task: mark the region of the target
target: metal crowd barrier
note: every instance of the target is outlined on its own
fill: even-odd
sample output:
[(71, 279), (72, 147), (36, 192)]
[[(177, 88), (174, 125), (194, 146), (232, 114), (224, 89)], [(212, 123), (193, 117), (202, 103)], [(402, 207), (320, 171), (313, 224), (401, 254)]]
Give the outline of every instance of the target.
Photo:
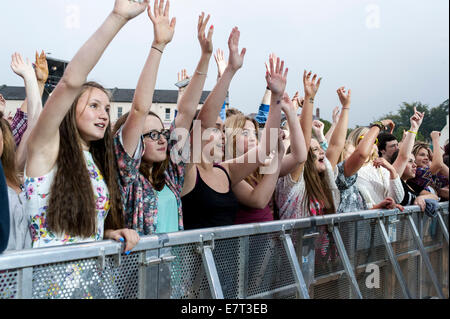
[(336, 299), (365, 298), (386, 299), (409, 298), (448, 298), (448, 251), (448, 202), (441, 204), (437, 218), (430, 218), (420, 212), (418, 206), (408, 207), (403, 211), (369, 211), (256, 224), (188, 231), (143, 238), (130, 255), (122, 255), (123, 245), (111, 241), (10, 252), (0, 254), (0, 298), (66, 299), (138, 299), (172, 298), (177, 299), (217, 298), (236, 299), (281, 298), (332, 298)]

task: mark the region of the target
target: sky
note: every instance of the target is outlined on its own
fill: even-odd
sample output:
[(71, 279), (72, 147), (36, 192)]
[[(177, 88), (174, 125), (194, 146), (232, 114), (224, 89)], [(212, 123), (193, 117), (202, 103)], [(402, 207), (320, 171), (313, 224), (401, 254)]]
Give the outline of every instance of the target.
[[(223, 49), (228, 56), (227, 39), (233, 27), (238, 26), (241, 32), (240, 46), (247, 49), (244, 65), (233, 80), (230, 89), (230, 105), (248, 113), (257, 112), (266, 86), (264, 64), (272, 52), (281, 57), (289, 69), (287, 91), (291, 97), (297, 91), (303, 92), (302, 74), (305, 69), (311, 70), (323, 78), (315, 103), (321, 110), (321, 117), (331, 121), (332, 109), (340, 104), (335, 90), (342, 86), (352, 89), (352, 106), (349, 122), (350, 127), (365, 125), (385, 114), (398, 109), (401, 103), (418, 101), (436, 107), (449, 97), (449, 0), (443, 0), (260, 0), (256, 1), (232, 0), (171, 0), (171, 15), (177, 18), (175, 36), (164, 52), (157, 81), (157, 89), (176, 89), (177, 74), (183, 67), (192, 75), (199, 60), (201, 51), (197, 38), (197, 18), (202, 11), (211, 14), (211, 23), (215, 26), (214, 47)], [(50, 57), (69, 61), (87, 39), (93, 34), (113, 8), (114, 0), (34, 0), (4, 1), (0, 2), (0, 26), (2, 31), (0, 55), (0, 85), (22, 86), (23, 82), (10, 69), (11, 54), (16, 51), (33, 60), (35, 50), (50, 52)], [(153, 27), (148, 15), (144, 13), (125, 26), (114, 40), (87, 79), (96, 81), (109, 88), (135, 88), (153, 40)], [(210, 91), (216, 82), (217, 68), (212, 57), (205, 89)]]

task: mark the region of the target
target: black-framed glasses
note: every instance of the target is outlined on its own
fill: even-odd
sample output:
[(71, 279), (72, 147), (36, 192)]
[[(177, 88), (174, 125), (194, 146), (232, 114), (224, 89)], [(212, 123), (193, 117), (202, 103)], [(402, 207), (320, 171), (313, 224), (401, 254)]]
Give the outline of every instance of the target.
[(168, 142), (170, 138), (170, 130), (163, 130), (161, 131), (153, 130), (148, 133), (143, 135), (143, 138), (149, 138), (154, 141), (158, 141), (162, 135)]

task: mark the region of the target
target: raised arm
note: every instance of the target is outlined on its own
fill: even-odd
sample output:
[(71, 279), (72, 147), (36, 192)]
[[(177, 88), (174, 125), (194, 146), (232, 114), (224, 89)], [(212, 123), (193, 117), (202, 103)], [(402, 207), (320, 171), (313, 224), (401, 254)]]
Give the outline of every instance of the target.
[(240, 54), (238, 50), (240, 35), (240, 30), (236, 26), (231, 33), (228, 42), (229, 49), (230, 51), (228, 64), (224, 72), (209, 95), (199, 114), (198, 119), (201, 123), (201, 126), (205, 129), (215, 127), (216, 120), (224, 103), (229, 87), (234, 76), (243, 65), (246, 49), (242, 49)]
[[(273, 174), (265, 174), (262, 179), (260, 183), (254, 187), (250, 186), (246, 181), (242, 181), (233, 187), (233, 191), (238, 199), (240, 203), (248, 207), (259, 209), (263, 209), (267, 206), (271, 199), (277, 183), (282, 164), (283, 156), (284, 152), (285, 152), (281, 137), (279, 137), (278, 146), (278, 157), (276, 162), (277, 166), (276, 172)], [(275, 159), (272, 161), (275, 162)]]
[(339, 120), (340, 114), (340, 109), (338, 106), (334, 108), (332, 118), (332, 124), (330, 128), (325, 136), (325, 138), (329, 145), (332, 136)]
[(313, 113), (314, 103), (315, 97), (320, 86), (322, 78), (317, 79), (317, 75), (315, 73), (312, 79), (311, 78), (312, 72), (307, 73), (305, 69), (303, 79), (305, 95), (303, 108), (302, 109), (302, 115), (300, 121), (303, 132), (304, 137), (306, 144), (306, 149), (309, 150), (310, 145), (311, 141), (312, 129)]
[(414, 106), (414, 115), (410, 119), (411, 127), (410, 125), (410, 130), (406, 132), (401, 144), (397, 158), (392, 165), (400, 176), (402, 176), (407, 164), (410, 155), (413, 149), (416, 137), (419, 129), (422, 123), (424, 117), (424, 113), (418, 112)]
[(280, 171), (280, 176), (285, 176), (290, 173), (298, 167), (302, 163), (306, 162), (308, 152), (306, 148), (306, 145), (302, 130), (299, 121), (297, 117), (297, 110), (294, 104), (286, 92), (285, 93), (282, 100), (281, 107), (287, 118), (290, 134), (289, 138), (290, 140), (291, 153), (288, 154), (282, 158), (282, 163)]
[[(345, 145), (348, 126), (348, 119), (351, 102), (351, 89), (347, 92), (346, 91), (344, 86), (336, 90), (342, 105), (342, 111), (330, 140), (330, 142), (326, 154), (327, 159), (329, 160), (333, 169), (335, 168), (338, 163), (340, 155), (343, 150)], [(334, 110), (334, 115), (336, 114)]]
[[(227, 162), (229, 169), (233, 186), (252, 173), (260, 166), (264, 164), (266, 159), (277, 147), (277, 142), (273, 143), (274, 139), (276, 142), (280, 128), (281, 114), (281, 104), (283, 95), (285, 91), (287, 79), (288, 69), (284, 70), (284, 62), (277, 58), (276, 65), (273, 60), (270, 60), (270, 69), (267, 69), (266, 75), (266, 79), (268, 86), (272, 92), (271, 103), (268, 117), (265, 128), (262, 133), (261, 140), (256, 148), (254, 148), (245, 154), (238, 158)], [(248, 159), (256, 159), (253, 163)]]
[(153, 14), (151, 5), (148, 6), (147, 12), (150, 19), (153, 24), (154, 30), (154, 39), (146, 62), (140, 76), (134, 96), (131, 110), (124, 125), (122, 133), (123, 143), (124, 148), (128, 155), (133, 156), (139, 143), (141, 137), (145, 126), (145, 122), (152, 105), (155, 86), (160, 63), (165, 47), (172, 39), (175, 31), (176, 19), (170, 20), (169, 16), (170, 4), (169, 0), (165, 5), (164, 0), (155, 0), (154, 9)]
[(147, 0), (142, 3), (133, 2), (126, 0), (116, 0), (113, 11), (108, 16), (100, 27), (79, 50), (66, 68), (64, 75), (49, 98), (43, 111), (32, 133), (28, 142), (28, 154), (32, 157), (35, 153), (42, 155), (41, 163), (46, 162), (48, 166), (53, 167), (56, 160), (59, 149), (59, 127), (85, 82), (89, 73), (95, 66), (103, 54), (107, 47), (123, 26), (131, 19), (135, 17), (144, 11), (148, 5)]
[(214, 30), (214, 26), (210, 26), (207, 36), (205, 32), (210, 16), (208, 15), (205, 20), (205, 14), (203, 13), (199, 16), (198, 27), (198, 38), (202, 51), (200, 60), (196, 69), (178, 105), (178, 114), (176, 120), (176, 128), (182, 128), (189, 129), (194, 118), (204, 88), (210, 60), (213, 52), (213, 46), (212, 39)]
[(433, 150), (433, 157), (430, 168), (432, 174), (437, 174), (439, 173), (448, 177), (449, 175), (449, 170), (448, 166), (446, 166), (443, 160), (443, 152), (441, 149), (439, 142), (441, 134), (441, 133), (437, 131), (433, 131), (430, 135), (432, 140)]
[(393, 122), (390, 120), (384, 120), (372, 126), (369, 131), (364, 137), (358, 145), (355, 150), (349, 158), (345, 161), (344, 168), (344, 174), (347, 178), (353, 175), (364, 165), (371, 153), (373, 149), (374, 144), (379, 133), (382, 127), (392, 126)]
[(28, 102), (28, 122), (27, 129), (22, 137), (22, 141), (19, 146), (16, 153), (16, 166), (19, 172), (23, 172), (25, 166), (27, 151), (27, 147), (26, 147), (29, 136), (37, 121), (42, 110), (42, 103), (41, 96), (35, 72), (31, 63), (28, 59), (24, 61), (19, 53), (14, 53), (12, 57), (11, 66), (13, 71), (24, 80), (25, 89)]

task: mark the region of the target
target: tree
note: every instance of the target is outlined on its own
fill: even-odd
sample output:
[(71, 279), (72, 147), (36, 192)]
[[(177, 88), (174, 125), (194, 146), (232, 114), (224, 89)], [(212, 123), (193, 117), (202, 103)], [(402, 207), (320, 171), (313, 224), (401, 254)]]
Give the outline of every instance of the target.
[(395, 131), (393, 133), (400, 142), (402, 138), (404, 130), (409, 130), (410, 126), (410, 118), (414, 113), (414, 106), (420, 112), (425, 112), (425, 116), (418, 134), (417, 140), (424, 141), (431, 141), (430, 134), (432, 131), (441, 130), (446, 124), (446, 117), (449, 113), (449, 101), (448, 99), (437, 107), (431, 108), (427, 105), (420, 102), (409, 103), (403, 102), (399, 110), (395, 113), (392, 112), (379, 118), (379, 120), (386, 119), (392, 119), (396, 125)]

